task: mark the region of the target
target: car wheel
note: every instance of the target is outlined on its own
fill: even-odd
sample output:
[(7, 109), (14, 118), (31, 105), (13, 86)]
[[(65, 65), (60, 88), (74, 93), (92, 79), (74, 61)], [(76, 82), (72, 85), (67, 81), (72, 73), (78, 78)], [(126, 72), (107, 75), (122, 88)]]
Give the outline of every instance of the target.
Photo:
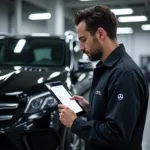
[(80, 138), (80, 137), (73, 133), (72, 133), (70, 129), (67, 129), (66, 134), (65, 145), (65, 149), (63, 150), (84, 150), (84, 140)]

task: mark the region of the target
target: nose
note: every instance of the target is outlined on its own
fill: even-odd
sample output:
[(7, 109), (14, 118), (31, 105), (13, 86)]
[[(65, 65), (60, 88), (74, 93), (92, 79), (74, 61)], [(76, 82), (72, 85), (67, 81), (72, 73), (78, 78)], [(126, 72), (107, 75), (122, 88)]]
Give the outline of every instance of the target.
[(84, 52), (85, 48), (81, 43), (80, 45), (80, 49), (83, 53)]

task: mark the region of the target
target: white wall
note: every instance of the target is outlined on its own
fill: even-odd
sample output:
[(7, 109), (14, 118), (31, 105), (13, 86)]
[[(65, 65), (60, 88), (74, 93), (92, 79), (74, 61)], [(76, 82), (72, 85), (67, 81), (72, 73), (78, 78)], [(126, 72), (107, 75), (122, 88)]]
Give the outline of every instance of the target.
[(73, 19), (71, 20), (65, 19), (65, 31), (70, 30), (76, 32), (75, 29), (74, 22), (73, 24)]
[(8, 33), (8, 9), (6, 4), (5, 3), (5, 2), (0, 1), (0, 33)]
[(120, 43), (124, 43), (124, 45), (128, 54), (133, 58), (136, 63), (140, 66), (140, 56), (143, 55), (149, 55), (150, 57), (150, 31), (145, 32), (141, 31), (138, 31), (133, 34), (131, 35), (118, 35), (118, 40)]
[[(21, 25), (20, 34), (24, 34), (39, 33), (46, 33), (48, 31), (47, 26), (46, 20), (40, 20), (32, 21), (34, 20), (29, 20), (28, 17), (32, 12), (33, 11), (28, 10), (28, 12), (22, 12), (22, 21)], [(11, 28), (11, 33), (14, 34), (15, 34), (15, 27), (16, 23), (15, 22), (14, 16), (13, 14), (11, 21), (12, 21), (11, 25), (12, 23)]]
[(46, 20), (39, 20), (33, 21), (28, 19), (28, 15), (23, 15), (22, 25), (22, 29), (21, 33), (24, 34), (39, 33), (46, 33), (48, 31), (47, 27)]
[[(16, 23), (14, 15), (15, 11), (14, 12), (15, 6), (14, 8), (15, 4), (13, 5), (12, 3), (8, 3), (7, 0), (3, 1), (0, 0), (0, 33), (10, 33), (15, 34), (15, 29)], [(28, 9), (24, 9), (22, 13), (22, 19), (21, 34), (28, 34), (38, 32), (46, 32), (48, 31), (47, 24), (45, 20), (39, 21), (32, 21), (28, 19), (29, 14), (33, 13), (34, 12), (38, 12), (37, 7), (35, 10), (35, 8), (30, 6)]]

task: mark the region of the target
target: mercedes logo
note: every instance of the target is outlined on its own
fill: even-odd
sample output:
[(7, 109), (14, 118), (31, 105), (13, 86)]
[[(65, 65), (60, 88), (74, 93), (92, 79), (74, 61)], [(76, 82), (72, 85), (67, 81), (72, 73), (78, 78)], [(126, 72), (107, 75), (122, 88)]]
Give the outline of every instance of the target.
[(124, 94), (118, 94), (118, 100), (122, 100), (124, 96), (122, 95)]

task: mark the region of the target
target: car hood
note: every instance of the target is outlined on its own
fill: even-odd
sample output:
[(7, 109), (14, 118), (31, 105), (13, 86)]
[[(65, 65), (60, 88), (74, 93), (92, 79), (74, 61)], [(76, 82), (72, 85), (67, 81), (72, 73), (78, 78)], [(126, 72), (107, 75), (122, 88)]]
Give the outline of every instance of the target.
[(4, 68), (0, 68), (0, 94), (4, 94), (15, 93), (17, 94), (22, 93), (37, 85), (47, 82), (49, 82), (55, 79), (55, 81), (66, 80), (67, 76), (67, 69), (66, 71), (64, 66), (64, 68), (50, 68), (26, 67), (22, 67), (19, 69), (14, 68), (16, 67), (10, 68), (11, 67), (7, 68), (6, 67)]

